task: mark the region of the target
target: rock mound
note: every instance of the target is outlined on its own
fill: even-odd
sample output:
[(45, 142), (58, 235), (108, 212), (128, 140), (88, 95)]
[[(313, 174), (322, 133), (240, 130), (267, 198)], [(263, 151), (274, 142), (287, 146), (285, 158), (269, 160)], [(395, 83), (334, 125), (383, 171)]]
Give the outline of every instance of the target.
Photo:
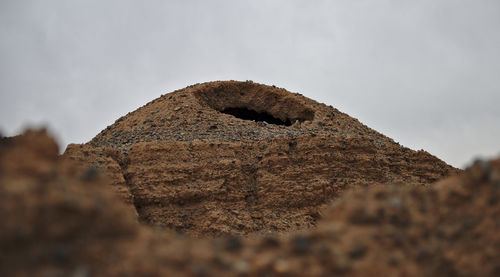
[(114, 187), (126, 202), (133, 204), (141, 222), (194, 235), (248, 234), (258, 232), (276, 232), (306, 229), (315, 225), (322, 209), (346, 189), (392, 183), (396, 184), (425, 185), (458, 171), (426, 152), (410, 150), (333, 108), (280, 88), (248, 82), (227, 81), (199, 84), (164, 95), (116, 121), (85, 145), (70, 145), (64, 154), (67, 158), (90, 164), (107, 172), (115, 181)]

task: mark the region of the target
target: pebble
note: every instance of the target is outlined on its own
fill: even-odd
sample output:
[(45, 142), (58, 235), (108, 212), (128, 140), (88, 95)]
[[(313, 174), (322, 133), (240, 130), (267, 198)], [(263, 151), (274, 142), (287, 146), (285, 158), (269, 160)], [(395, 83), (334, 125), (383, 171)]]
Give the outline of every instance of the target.
[(349, 253), (350, 258), (355, 260), (360, 259), (364, 257), (366, 253), (366, 249), (364, 246), (360, 245), (355, 245), (351, 250)]
[(297, 254), (302, 255), (306, 254), (309, 252), (310, 248), (310, 242), (309, 238), (306, 237), (301, 235), (297, 235), (291, 240), (292, 246), (292, 251)]
[[(82, 176), (82, 180), (86, 182), (91, 182), (97, 179), (100, 173), (98, 169), (94, 167), (90, 167), (86, 169)], [(100, 161), (101, 163), (103, 162), (101, 161)]]
[(250, 267), (248, 262), (244, 260), (238, 260), (234, 265), (234, 270), (239, 274), (244, 274), (248, 273)]
[(394, 198), (390, 198), (389, 201), (390, 205), (395, 208), (400, 208), (402, 203), (401, 199), (398, 197), (392, 197)]
[(82, 266), (78, 266), (71, 276), (74, 277), (88, 277), (90, 276), (90, 272), (89, 271), (86, 267)]
[(290, 268), (290, 264), (287, 260), (281, 259), (280, 259), (274, 263), (273, 268), (274, 271), (279, 274), (284, 274), (288, 272)]
[(235, 236), (229, 236), (225, 241), (225, 250), (232, 252), (233, 252), (237, 251), (241, 249), (243, 245), (240, 239), (241, 238), (239, 238)]

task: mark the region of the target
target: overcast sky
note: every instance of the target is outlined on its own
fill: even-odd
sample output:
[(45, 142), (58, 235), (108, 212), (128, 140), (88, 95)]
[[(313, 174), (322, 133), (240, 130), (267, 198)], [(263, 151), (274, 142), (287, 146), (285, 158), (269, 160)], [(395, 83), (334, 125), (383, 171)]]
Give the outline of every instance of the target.
[(195, 1), (139, 0), (0, 0), (0, 129), (4, 135), (15, 135), (29, 125), (48, 125), (64, 149), (66, 143), (84, 143), (118, 118), (165, 93), (196, 83), (215, 80), (248, 80), (281, 87), (335, 107), (412, 149), (424, 149), (455, 166), (462, 167), (478, 156), (497, 156), (500, 152), (500, 1), (496, 0), (363, 0), (308, 0)]

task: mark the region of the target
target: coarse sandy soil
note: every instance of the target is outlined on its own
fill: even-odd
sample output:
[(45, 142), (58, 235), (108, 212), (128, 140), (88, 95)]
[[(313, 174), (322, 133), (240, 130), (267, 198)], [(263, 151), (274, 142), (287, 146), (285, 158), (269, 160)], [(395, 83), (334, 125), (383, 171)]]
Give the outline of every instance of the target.
[(500, 160), (479, 161), (465, 171), (455, 169), (426, 152), (408, 149), (333, 108), (279, 88), (247, 82), (228, 81), (199, 84), (163, 96), (118, 120), (86, 144), (69, 146), (61, 157), (55, 142), (45, 131), (28, 131), (19, 136), (0, 140), (0, 276), (499, 276), (500, 269)]

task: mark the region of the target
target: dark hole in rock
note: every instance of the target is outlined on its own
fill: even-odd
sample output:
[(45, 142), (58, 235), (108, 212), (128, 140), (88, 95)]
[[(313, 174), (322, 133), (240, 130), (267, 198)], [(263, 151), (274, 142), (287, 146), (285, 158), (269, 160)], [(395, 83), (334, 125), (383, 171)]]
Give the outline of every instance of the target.
[(248, 120), (263, 122), (266, 122), (270, 124), (289, 126), (291, 125), (291, 121), (288, 119), (284, 121), (269, 114), (264, 112), (259, 112), (245, 108), (227, 108), (221, 111), (222, 113), (229, 114), (241, 119)]

